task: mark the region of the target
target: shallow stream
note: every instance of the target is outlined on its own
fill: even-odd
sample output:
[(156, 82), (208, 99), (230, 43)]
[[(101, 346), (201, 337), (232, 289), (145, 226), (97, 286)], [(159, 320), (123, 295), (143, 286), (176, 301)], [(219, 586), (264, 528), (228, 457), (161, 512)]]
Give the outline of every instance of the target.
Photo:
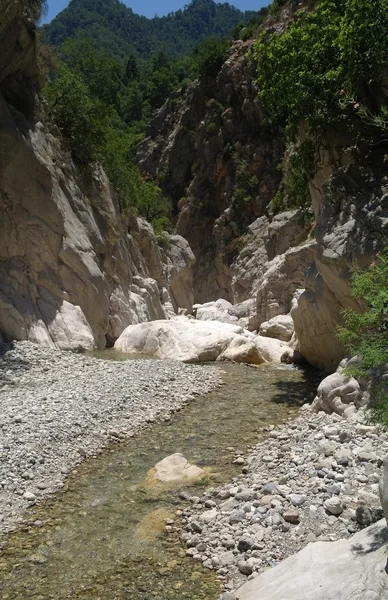
[(25, 514), (27, 523), (14, 532), (0, 539), (0, 596), (2, 600), (68, 600), (218, 600), (220, 585), (215, 574), (185, 556), (185, 550), (177, 538), (163, 533), (165, 520), (175, 516), (176, 510), (185, 506), (178, 494), (183, 489), (158, 489), (147, 484), (145, 475), (159, 461), (170, 454), (181, 452), (190, 462), (206, 467), (209, 473), (207, 480), (197, 483), (190, 494), (201, 496), (206, 486), (220, 484), (229, 480), (240, 472), (241, 468), (233, 464), (236, 449), (244, 453), (264, 436), (263, 428), (283, 421), (296, 413), (298, 408), (316, 387), (316, 375), (286, 366), (270, 366), (254, 368), (243, 365), (224, 364), (224, 384), (217, 390), (192, 402), (166, 422), (154, 424), (133, 438), (105, 450), (96, 458), (86, 460), (69, 478), (59, 493)]

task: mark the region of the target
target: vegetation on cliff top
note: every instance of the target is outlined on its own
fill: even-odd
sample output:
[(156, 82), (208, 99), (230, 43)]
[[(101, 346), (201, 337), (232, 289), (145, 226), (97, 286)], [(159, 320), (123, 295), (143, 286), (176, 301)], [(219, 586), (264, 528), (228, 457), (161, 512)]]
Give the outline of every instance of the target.
[[(263, 31), (254, 47), (253, 57), (257, 65), (257, 84), (259, 95), (267, 111), (268, 121), (285, 132), (286, 137), (290, 142), (299, 139), (303, 128), (303, 138), (308, 139), (314, 144), (329, 131), (339, 127), (348, 141), (347, 146), (364, 154), (368, 148), (385, 141), (381, 131), (387, 129), (387, 97), (380, 92), (388, 58), (388, 0), (319, 0), (314, 11), (301, 10), (285, 32), (280, 34), (276, 31)], [(291, 198), (291, 207), (295, 205)]]

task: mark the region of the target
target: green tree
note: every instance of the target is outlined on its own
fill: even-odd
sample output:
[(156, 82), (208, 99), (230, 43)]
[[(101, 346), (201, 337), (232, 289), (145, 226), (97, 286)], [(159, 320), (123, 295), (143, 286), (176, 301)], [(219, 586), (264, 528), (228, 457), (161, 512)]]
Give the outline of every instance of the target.
[(72, 151), (77, 159), (84, 164), (95, 160), (100, 142), (103, 135), (104, 123), (106, 116), (106, 107), (100, 102), (95, 99), (79, 74), (75, 73), (65, 66), (61, 66), (54, 79), (45, 85), (44, 96), (48, 104), (49, 112), (54, 121), (69, 144)]
[(138, 80), (140, 75), (137, 58), (134, 52), (131, 52), (127, 58), (125, 71), (126, 77), (126, 83), (130, 83), (136, 80)]
[(107, 53), (98, 49), (92, 39), (85, 38), (78, 40), (67, 40), (62, 47), (60, 53), (60, 57), (71, 69), (82, 77), (93, 95), (108, 104), (118, 107), (118, 93), (122, 84), (123, 72), (122, 66), (119, 61)]
[[(308, 124), (311, 133), (318, 134), (334, 123), (344, 124), (355, 137), (364, 124), (357, 114), (359, 103), (374, 104), (371, 92), (386, 68), (388, 52), (388, 37), (384, 34), (388, 26), (388, 0), (318, 0), (316, 8), (313, 12), (300, 11), (293, 22), (282, 35), (272, 31), (263, 32), (254, 48), (253, 55), (257, 65), (257, 85), (259, 94), (268, 113), (269, 121), (281, 127), (286, 127), (291, 138), (295, 137), (301, 124)], [(339, 102), (341, 90), (354, 99), (348, 111), (344, 113), (344, 106)]]
[(344, 324), (339, 330), (339, 336), (351, 355), (359, 357), (360, 361), (359, 367), (351, 369), (350, 373), (356, 376), (365, 376), (374, 369), (374, 384), (372, 388), (372, 397), (374, 401), (373, 409), (375, 418), (382, 421), (388, 426), (388, 389), (383, 385), (380, 370), (388, 361), (388, 251), (386, 250), (378, 255), (372, 265), (366, 270), (355, 269), (352, 278), (352, 296), (365, 306), (365, 312), (359, 312), (349, 309), (343, 312)]
[(226, 58), (226, 52), (229, 46), (228, 42), (225, 40), (219, 40), (216, 38), (211, 38), (202, 43), (194, 53), (194, 57), (197, 63), (197, 67), (199, 75), (204, 76), (213, 76), (217, 74)]

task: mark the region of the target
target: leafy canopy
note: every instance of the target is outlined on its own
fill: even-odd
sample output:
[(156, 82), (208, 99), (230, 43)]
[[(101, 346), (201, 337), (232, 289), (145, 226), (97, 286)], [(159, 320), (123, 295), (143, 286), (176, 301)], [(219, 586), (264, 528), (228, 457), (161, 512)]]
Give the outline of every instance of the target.
[(294, 138), (300, 125), (307, 122), (311, 130), (315, 132), (344, 117), (339, 101), (340, 91), (345, 90), (348, 95), (366, 103), (370, 102), (372, 85), (378, 80), (387, 62), (388, 50), (388, 0), (318, 0), (316, 8), (313, 12), (300, 11), (285, 33), (264, 32), (256, 44), (253, 53), (257, 66), (257, 83), (259, 94), (273, 122), (287, 129), (290, 136)]
[(98, 47), (123, 60), (132, 50), (141, 58), (150, 58), (162, 50), (166, 53), (169, 59), (178, 59), (192, 52), (196, 45), (211, 37), (223, 38), (229, 34), (235, 26), (242, 22), (247, 22), (257, 14), (253, 11), (243, 12), (227, 3), (217, 3), (212, 0), (192, 0), (185, 8), (164, 16), (151, 19), (138, 15), (118, 0), (71, 0), (68, 8), (63, 11), (49, 24), (43, 27), (45, 42), (60, 47), (68, 38), (77, 39), (89, 37), (95, 41)]

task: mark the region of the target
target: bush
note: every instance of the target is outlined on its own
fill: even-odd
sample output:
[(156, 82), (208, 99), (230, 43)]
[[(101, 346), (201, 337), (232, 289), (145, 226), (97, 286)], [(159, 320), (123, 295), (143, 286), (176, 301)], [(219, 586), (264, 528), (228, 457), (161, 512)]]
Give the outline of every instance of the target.
[(302, 223), (308, 222), (312, 220), (313, 216), (309, 186), (309, 182), (314, 173), (315, 164), (314, 155), (315, 155), (314, 146), (311, 140), (307, 140), (301, 144), (300, 148), (291, 155), (284, 179), (284, 185), (288, 199), (287, 204), (288, 208), (297, 209), (299, 215)]
[(43, 93), (48, 103), (49, 111), (54, 121), (69, 144), (71, 149), (75, 156), (82, 164), (86, 164), (96, 159), (98, 149), (102, 138), (106, 111), (104, 105), (93, 97), (88, 88), (81, 77), (63, 65), (58, 71), (54, 79), (46, 85)]
[(344, 325), (340, 327), (338, 333), (347, 350), (353, 355), (357, 355), (360, 359), (360, 366), (351, 370), (350, 374), (357, 376), (366, 376), (374, 369), (373, 385), (371, 390), (373, 402), (372, 410), (374, 418), (388, 426), (388, 396), (384, 388), (380, 373), (381, 367), (388, 363), (388, 249), (377, 256), (375, 261), (366, 271), (355, 270), (352, 277), (352, 291), (353, 297), (358, 299), (366, 305), (366, 311), (361, 313), (350, 309), (345, 310), (343, 314), (344, 320)]
[(218, 72), (226, 59), (226, 53), (229, 46), (228, 42), (224, 40), (219, 40), (216, 38), (211, 38), (203, 43), (194, 53), (197, 64), (198, 72), (200, 76), (215, 76)]

